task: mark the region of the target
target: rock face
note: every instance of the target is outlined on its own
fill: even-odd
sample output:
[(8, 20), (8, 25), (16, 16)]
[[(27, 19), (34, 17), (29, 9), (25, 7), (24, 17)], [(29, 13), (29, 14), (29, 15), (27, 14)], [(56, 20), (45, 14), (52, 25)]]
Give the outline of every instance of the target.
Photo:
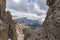
[(45, 29), (45, 31), (47, 35), (45, 36), (47, 36), (46, 40), (60, 40), (59, 36), (60, 37), (59, 33), (60, 35), (60, 0), (47, 0), (47, 4), (49, 7), (46, 18), (43, 24), (43, 25)]
[(47, 35), (45, 31), (44, 27), (40, 27), (39, 29), (39, 27), (35, 29), (23, 29), (23, 32), (25, 36), (24, 35), (24, 40), (46, 40), (47, 36)]
[(6, 6), (6, 0), (0, 0), (0, 18), (5, 15), (1, 15), (4, 14)]
[(18, 22), (16, 25), (16, 28), (17, 40), (24, 40), (23, 28), (22, 29), (23, 25), (22, 27)]
[[(6, 12), (5, 10), (6, 6), (6, 0), (0, 0), (0, 20), (2, 20), (2, 22), (0, 22), (0, 23), (4, 24), (2, 25), (0, 25), (0, 30), (1, 34), (0, 35), (3, 37), (0, 37), (0, 40), (6, 40), (10, 38), (12, 39), (10, 40), (17, 40), (16, 31), (15, 26), (15, 22), (16, 21), (12, 20), (12, 17), (9, 11)], [(3, 25), (7, 24), (6, 26)], [(2, 23), (3, 22), (5, 23)], [(8, 25), (8, 26), (7, 27), (7, 25)], [(2, 29), (2, 30), (1, 31), (1, 29)], [(5, 33), (5, 34), (4, 35), (4, 33)], [(7, 38), (6, 39), (6, 37), (7, 37)]]
[(0, 20), (0, 40), (8, 40), (8, 32), (9, 28), (8, 25)]

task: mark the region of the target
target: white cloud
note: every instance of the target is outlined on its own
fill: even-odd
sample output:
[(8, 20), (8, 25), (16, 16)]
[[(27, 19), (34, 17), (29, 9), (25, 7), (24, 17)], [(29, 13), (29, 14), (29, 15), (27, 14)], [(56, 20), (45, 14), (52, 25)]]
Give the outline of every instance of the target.
[[(7, 0), (7, 8), (6, 9), (9, 10), (13, 16), (18, 16), (14, 18), (15, 19), (15, 18), (27, 17), (28, 19), (34, 19), (34, 20), (41, 19), (43, 21), (46, 15), (47, 8), (45, 4), (45, 2), (46, 0), (37, 0), (37, 2), (33, 4), (33, 3), (28, 4), (26, 3), (26, 0)], [(41, 8), (43, 7), (44, 9)], [(43, 5), (40, 4), (43, 4)], [(43, 6), (44, 5), (44, 6)]]
[(13, 0), (17, 3), (21, 1), (22, 0)]
[(38, 16), (38, 15), (33, 13), (23, 12), (16, 11), (11, 9), (7, 9), (7, 10), (11, 10), (10, 11), (12, 15), (13, 16), (17, 16), (12, 18), (15, 19), (26, 17), (29, 19), (35, 20), (39, 20), (39, 18), (42, 22), (44, 20), (46, 15), (45, 14), (43, 15)]

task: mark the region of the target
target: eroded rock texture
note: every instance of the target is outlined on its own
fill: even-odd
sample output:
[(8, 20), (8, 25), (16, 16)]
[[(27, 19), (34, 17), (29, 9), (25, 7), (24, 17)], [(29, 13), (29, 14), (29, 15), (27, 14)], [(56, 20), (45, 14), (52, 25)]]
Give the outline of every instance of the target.
[(44, 26), (46, 30), (44, 31), (48, 34), (45, 36), (47, 36), (46, 40), (60, 40), (60, 0), (47, 0), (47, 4), (49, 7), (46, 18), (43, 25)]
[[(0, 0), (0, 20), (2, 20), (2, 22), (0, 22), (2, 25), (0, 25), (0, 40), (6, 40), (8, 39), (11, 38), (11, 40), (17, 40), (17, 37), (16, 37), (15, 21), (14, 20), (12, 20), (12, 17), (9, 11), (6, 12), (5, 9), (6, 8), (6, 0)], [(1, 23), (4, 22), (4, 23)], [(7, 25), (4, 24), (7, 24)], [(5, 25), (5, 26), (4, 26)], [(7, 25), (8, 25), (8, 26)], [(1, 30), (2, 29), (2, 30)], [(7, 37), (7, 38), (6, 38)]]
[(16, 28), (17, 40), (24, 40), (23, 28), (23, 26), (21, 26), (18, 22), (16, 25)]
[(8, 32), (9, 28), (7, 24), (0, 20), (0, 40), (8, 40)]

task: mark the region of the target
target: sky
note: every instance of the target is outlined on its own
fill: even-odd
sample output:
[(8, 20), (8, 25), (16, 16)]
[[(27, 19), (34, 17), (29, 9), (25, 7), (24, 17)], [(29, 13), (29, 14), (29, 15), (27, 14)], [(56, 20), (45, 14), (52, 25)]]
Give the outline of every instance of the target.
[(43, 21), (45, 19), (47, 10), (48, 10), (48, 6), (46, 4), (46, 0), (5, 0), (7, 1), (6, 10), (11, 12), (11, 14), (13, 17), (13, 19), (16, 19), (26, 17), (29, 19), (35, 20), (39, 20)]

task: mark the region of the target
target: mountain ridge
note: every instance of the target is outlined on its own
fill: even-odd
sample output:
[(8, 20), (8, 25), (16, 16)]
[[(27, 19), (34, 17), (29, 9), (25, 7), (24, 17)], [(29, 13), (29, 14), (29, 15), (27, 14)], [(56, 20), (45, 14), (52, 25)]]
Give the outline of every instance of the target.
[(40, 27), (42, 24), (43, 23), (38, 20), (32, 20), (25, 17), (24, 18), (14, 19), (16, 21), (23, 25), (27, 25), (33, 27)]

